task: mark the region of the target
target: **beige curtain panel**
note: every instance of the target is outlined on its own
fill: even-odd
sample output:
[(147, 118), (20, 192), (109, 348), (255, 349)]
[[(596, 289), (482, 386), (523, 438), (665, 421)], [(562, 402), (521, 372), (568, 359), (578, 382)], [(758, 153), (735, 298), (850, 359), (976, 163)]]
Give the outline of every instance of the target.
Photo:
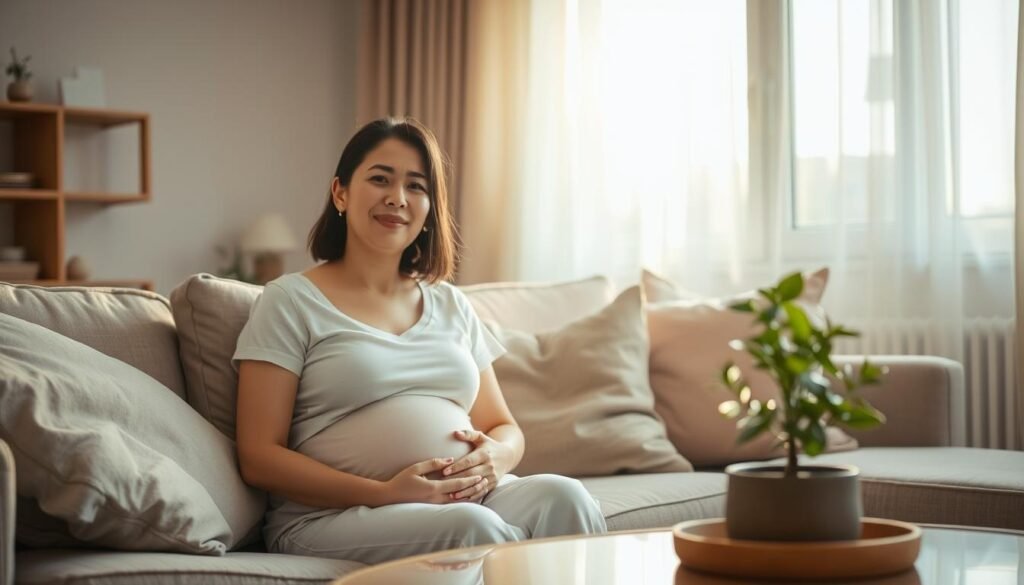
[(453, 164), (451, 189), (452, 206), (465, 247), (457, 279), (463, 283), (499, 280), (515, 261), (508, 240), (518, 234), (518, 223), (508, 208), (519, 186), (521, 139), (529, 26), (529, 4), (528, 0), (364, 0), (357, 83), (357, 123), (362, 124), (386, 115), (415, 117), (432, 129)]
[[(467, 0), (365, 0), (363, 6), (357, 82), (357, 126), (384, 116), (411, 116), (421, 121), (434, 131), (442, 148), (458, 169), (461, 165), (466, 56)], [(454, 175), (451, 187), (453, 210), (458, 210), (458, 177)]]

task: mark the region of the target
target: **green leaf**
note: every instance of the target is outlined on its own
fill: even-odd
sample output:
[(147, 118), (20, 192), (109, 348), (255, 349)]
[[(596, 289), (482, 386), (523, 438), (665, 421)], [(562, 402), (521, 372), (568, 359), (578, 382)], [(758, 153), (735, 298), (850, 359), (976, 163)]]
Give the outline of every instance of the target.
[(779, 284), (776, 290), (779, 296), (779, 300), (784, 302), (792, 300), (798, 297), (801, 293), (804, 286), (803, 277), (801, 273), (797, 272), (786, 276)]
[(857, 429), (864, 429), (873, 427), (883, 423), (886, 419), (882, 413), (867, 404), (852, 406), (839, 417), (839, 421), (846, 426)]
[(740, 433), (737, 439), (737, 443), (744, 443), (752, 439), (767, 430), (774, 420), (776, 411), (764, 409), (745, 418), (739, 423), (740, 429)]
[(785, 302), (781, 305), (789, 319), (789, 325), (794, 335), (794, 339), (799, 342), (805, 342), (809, 340), (812, 328), (805, 312), (798, 306), (789, 302)]
[(730, 362), (722, 369), (722, 379), (725, 384), (732, 389), (741, 377), (741, 371), (734, 363)]
[(786, 357), (785, 363), (790, 372), (797, 375), (805, 373), (812, 365), (811, 361), (803, 357), (796, 355), (790, 355)]
[(827, 440), (824, 428), (818, 420), (812, 420), (806, 431), (804, 436), (801, 441), (804, 452), (808, 455), (813, 457), (822, 453), (825, 448)]
[(860, 371), (859, 381), (861, 385), (877, 384), (886, 372), (886, 369), (876, 366), (865, 359)]
[(735, 418), (741, 414), (742, 410), (740, 403), (734, 400), (722, 402), (719, 406), (718, 409), (721, 414), (727, 418), (731, 419)]
[(747, 312), (751, 313), (755, 312), (755, 310), (752, 299), (740, 302), (729, 305), (729, 309), (740, 312)]

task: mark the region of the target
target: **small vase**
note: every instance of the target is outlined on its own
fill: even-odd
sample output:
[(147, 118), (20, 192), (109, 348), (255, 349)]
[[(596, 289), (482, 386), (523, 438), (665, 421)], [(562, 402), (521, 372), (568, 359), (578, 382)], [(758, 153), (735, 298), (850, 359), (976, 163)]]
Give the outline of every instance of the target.
[(30, 102), (33, 96), (33, 87), (30, 81), (26, 80), (10, 82), (7, 88), (7, 97), (12, 102)]
[(754, 463), (733, 464), (727, 467), (728, 483), (726, 499), (726, 521), (728, 536), (733, 539), (771, 541), (823, 541), (854, 540), (860, 538), (862, 509), (857, 467), (844, 465), (799, 466), (796, 476), (785, 476), (785, 465)]
[(84, 259), (78, 256), (72, 256), (69, 260), (66, 266), (66, 279), (72, 281), (80, 281), (87, 280), (90, 275), (90, 268)]

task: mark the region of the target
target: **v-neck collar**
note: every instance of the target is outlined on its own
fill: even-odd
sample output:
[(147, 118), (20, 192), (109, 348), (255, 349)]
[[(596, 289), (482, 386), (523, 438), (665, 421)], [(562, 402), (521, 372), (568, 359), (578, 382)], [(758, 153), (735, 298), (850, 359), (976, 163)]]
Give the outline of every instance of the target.
[(425, 327), (429, 321), (432, 311), (432, 299), (425, 286), (421, 280), (416, 280), (423, 302), (422, 312), (417, 322), (401, 334), (397, 334), (375, 327), (348, 315), (333, 303), (320, 288), (316, 283), (303, 273), (296, 273), (312, 290), (322, 303), (326, 304), (334, 313), (358, 327), (376, 335), (397, 340), (403, 340), (412, 336)]

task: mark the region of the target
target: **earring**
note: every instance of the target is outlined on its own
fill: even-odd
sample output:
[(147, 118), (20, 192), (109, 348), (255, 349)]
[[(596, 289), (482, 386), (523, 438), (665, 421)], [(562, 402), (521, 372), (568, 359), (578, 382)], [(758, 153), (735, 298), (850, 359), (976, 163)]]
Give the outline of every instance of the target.
[(346, 211), (339, 211), (338, 214), (339, 217), (343, 217), (345, 212)]
[(422, 232), (428, 232), (429, 230), (430, 229), (426, 226), (425, 225), (422, 229)]

